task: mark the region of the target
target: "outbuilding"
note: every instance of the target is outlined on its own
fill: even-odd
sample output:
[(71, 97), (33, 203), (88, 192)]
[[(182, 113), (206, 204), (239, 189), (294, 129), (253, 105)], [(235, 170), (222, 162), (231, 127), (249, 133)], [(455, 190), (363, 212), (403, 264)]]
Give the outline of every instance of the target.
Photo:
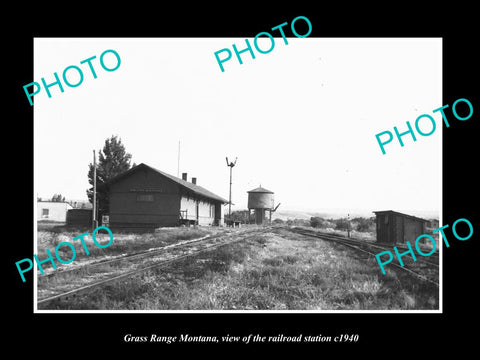
[(417, 237), (425, 233), (426, 227), (428, 220), (394, 211), (390, 210), (384, 211), (374, 211), (376, 218), (376, 224), (377, 242), (396, 244), (401, 244), (407, 241), (411, 243), (415, 241)]
[(37, 201), (37, 220), (42, 221), (65, 222), (67, 215), (67, 211), (73, 208), (69, 203), (62, 201)]
[(198, 185), (196, 178), (192, 178), (191, 182), (187, 181), (187, 173), (182, 173), (181, 179), (142, 163), (102, 184), (106, 189), (109, 199), (109, 227), (113, 230), (152, 230), (159, 227), (178, 226), (183, 224), (214, 225), (223, 225), (223, 205), (229, 201)]

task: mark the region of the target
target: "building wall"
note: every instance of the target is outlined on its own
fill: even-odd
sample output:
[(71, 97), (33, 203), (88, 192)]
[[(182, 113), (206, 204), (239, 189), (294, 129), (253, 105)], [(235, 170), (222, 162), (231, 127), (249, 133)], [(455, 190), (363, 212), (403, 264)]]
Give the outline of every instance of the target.
[(72, 209), (72, 207), (70, 204), (63, 202), (45, 202), (41, 201), (37, 203), (37, 221), (51, 221), (66, 222), (66, 218), (67, 210)]
[(92, 226), (92, 219), (93, 209), (68, 209), (66, 219), (67, 225), (88, 226)]
[(404, 243), (407, 241), (414, 243), (417, 237), (425, 232), (425, 227), (424, 222), (394, 213), (383, 213), (377, 215), (376, 221), (377, 225), (377, 241), (382, 242), (395, 244), (396, 243)]
[(215, 217), (216, 225), (221, 226), (225, 225), (224, 224), (224, 212), (223, 203), (219, 202), (216, 202), (215, 205)]
[[(145, 192), (139, 193), (133, 192), (131, 193), (112, 193), (110, 199), (110, 223), (113, 227), (116, 224), (122, 223), (131, 225), (136, 224), (149, 227), (172, 226), (177, 226), (179, 216), (178, 195), (172, 194), (164, 194), (153, 192)], [(148, 201), (142, 200), (142, 196), (144, 200), (148, 196)]]
[(404, 237), (403, 242), (409, 241), (413, 245), (416, 239), (416, 238), (425, 232), (424, 229), (424, 223), (408, 218), (404, 218)]
[(376, 222), (377, 226), (377, 241), (382, 242), (390, 243), (393, 242), (393, 237), (390, 233), (390, 229), (389, 224), (392, 221), (388, 215), (389, 214), (377, 214)]
[(179, 217), (180, 201), (179, 186), (158, 174), (147, 170), (136, 172), (125, 178), (111, 185), (109, 193), (110, 195), (110, 226), (113, 228), (140, 228), (144, 227), (148, 228), (152, 228), (164, 226), (177, 226)]
[(207, 200), (198, 200), (198, 199), (185, 196), (181, 196), (180, 209), (183, 213), (184, 218), (190, 220), (195, 220), (200, 225), (213, 225), (215, 221), (215, 211), (216, 209), (215, 202), (211, 202)]
[(393, 219), (392, 238), (394, 243), (405, 243), (405, 221), (404, 223), (405, 218), (401, 216), (392, 214), (390, 215)]
[(110, 185), (109, 191), (110, 209), (109, 213), (110, 227), (114, 229), (151, 229), (166, 226), (179, 226), (181, 215), (185, 218), (194, 221), (201, 225), (223, 224), (223, 218), (222, 203), (214, 200), (200, 198), (195, 194), (190, 193), (182, 186), (156, 172), (145, 169), (141, 169)]

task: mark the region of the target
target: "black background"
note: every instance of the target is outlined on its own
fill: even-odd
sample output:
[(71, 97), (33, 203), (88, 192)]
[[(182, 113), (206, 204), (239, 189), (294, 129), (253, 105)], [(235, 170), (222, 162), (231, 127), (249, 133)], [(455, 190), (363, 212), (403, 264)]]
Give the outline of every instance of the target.
[[(8, 29), (4, 29), (6, 48), (2, 61), (7, 90), (4, 94), (4, 182), (4, 243), (2, 273), (8, 287), (2, 294), (4, 299), (5, 333), (2, 343), (24, 354), (36, 353), (45, 356), (67, 356), (131, 350), (136, 353), (155, 350), (158, 357), (168, 356), (164, 350), (204, 349), (212, 353), (215, 349), (256, 350), (260, 347), (283, 350), (286, 346), (301, 350), (313, 350), (312, 356), (349, 351), (381, 357), (397, 354), (408, 357), (424, 352), (429, 355), (445, 349), (461, 349), (462, 355), (476, 344), (476, 271), (479, 227), (478, 213), (473, 210), (479, 198), (477, 188), (478, 148), (476, 140), (480, 109), (478, 97), (478, 38), (474, 36), (475, 7), (457, 2), (423, 8), (417, 4), (393, 3), (379, 7), (357, 2), (353, 5), (343, 2), (334, 6), (321, 3), (302, 7), (295, 3), (248, 6), (244, 3), (225, 3), (215, 6), (182, 4), (182, 10), (160, 3), (117, 3), (101, 6), (89, 3), (58, 7), (41, 5), (10, 11), (11, 21)], [(33, 37), (231, 37), (248, 38), (301, 15), (311, 20), (313, 30), (309, 37), (443, 37), (443, 103), (451, 106), (445, 111), (450, 121), (450, 128), (443, 128), (443, 224), (451, 224), (460, 217), (472, 221), (475, 230), (472, 238), (463, 242), (456, 240), (450, 234), (450, 248), (444, 248), (443, 314), (147, 314), (33, 314), (32, 273), (26, 276), (27, 282), (22, 284), (15, 266), (15, 261), (32, 257), (34, 224), (33, 219), (33, 109), (26, 100), (23, 85), (33, 82)], [(354, 344), (323, 343), (307, 344), (198, 344), (124, 343), (123, 336), (128, 333), (139, 336), (188, 334), (192, 335), (241, 336), (256, 334), (271, 336), (282, 334), (292, 336), (358, 334), (361, 340)], [(452, 116), (451, 105), (459, 98), (467, 98), (473, 104), (474, 114), (468, 121), (458, 121)], [(434, 178), (438, 174), (418, 174)]]

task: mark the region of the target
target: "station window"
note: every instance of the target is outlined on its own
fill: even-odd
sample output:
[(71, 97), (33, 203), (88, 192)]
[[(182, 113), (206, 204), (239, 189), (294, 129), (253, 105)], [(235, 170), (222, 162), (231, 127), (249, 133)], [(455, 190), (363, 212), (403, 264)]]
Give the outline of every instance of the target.
[(46, 208), (42, 209), (42, 218), (48, 218), (49, 216), (49, 209), (44, 209)]

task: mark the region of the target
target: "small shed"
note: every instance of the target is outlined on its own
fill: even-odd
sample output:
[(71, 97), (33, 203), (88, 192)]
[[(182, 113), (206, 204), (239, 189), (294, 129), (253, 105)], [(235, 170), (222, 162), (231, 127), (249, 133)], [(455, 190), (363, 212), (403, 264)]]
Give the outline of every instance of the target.
[(91, 226), (92, 224), (92, 219), (93, 209), (91, 208), (74, 208), (76, 209), (71, 209), (67, 211), (66, 221), (67, 225), (76, 226)]
[(58, 202), (54, 201), (37, 201), (37, 221), (45, 221), (64, 222), (66, 221), (67, 211), (73, 208), (69, 203), (61, 201)]
[(394, 211), (390, 210), (384, 211), (374, 211), (376, 218), (376, 224), (377, 242), (395, 244), (400, 243), (398, 244), (406, 243), (406, 241), (415, 242), (416, 238), (426, 232), (425, 230), (428, 220)]

